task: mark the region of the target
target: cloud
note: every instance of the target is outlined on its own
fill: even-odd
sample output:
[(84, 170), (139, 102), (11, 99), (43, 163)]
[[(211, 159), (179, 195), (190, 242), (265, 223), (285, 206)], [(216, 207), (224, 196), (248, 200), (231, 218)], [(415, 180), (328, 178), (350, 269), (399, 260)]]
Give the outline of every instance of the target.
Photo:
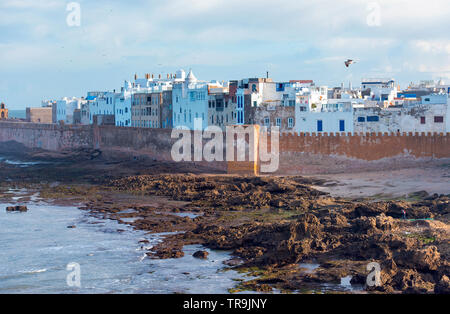
[(49, 0), (37, 0), (39, 1), (33, 0), (3, 0), (0, 4), (0, 8), (4, 8), (6, 9), (10, 8), (15, 9), (43, 9), (56, 8), (64, 6), (65, 1)]
[[(342, 78), (355, 80), (368, 75), (394, 75), (401, 81), (409, 82), (423, 77), (448, 74), (450, 47), (448, 36), (450, 9), (447, 0), (376, 0), (372, 1), (348, 0), (316, 0), (312, 1), (300, 0), (137, 0), (133, 1), (79, 0), (81, 7), (81, 27), (69, 27), (66, 23), (66, 0), (2, 0), (0, 4), (0, 69), (11, 73), (10, 82), (21, 82), (25, 72), (53, 73), (68, 85), (85, 86), (85, 90), (100, 88), (88, 85), (85, 77), (91, 77), (94, 71), (104, 87), (122, 84), (115, 79), (129, 73), (157, 70), (173, 71), (180, 67), (197, 67), (204, 79), (233, 79), (265, 72), (269, 68), (275, 79), (284, 80), (302, 77), (311, 78), (329, 85), (339, 84)], [(379, 3), (381, 26), (373, 27), (367, 24), (367, 16), (373, 12), (370, 2)], [(351, 70), (342, 66), (345, 58), (360, 60)], [(35, 89), (28, 97), (35, 101), (41, 97)], [(19, 97), (11, 93), (8, 97), (13, 101)], [(64, 73), (77, 73), (65, 78)], [(165, 64), (160, 70), (159, 64)]]
[(414, 47), (419, 49), (420, 51), (424, 53), (439, 54), (450, 54), (450, 40), (445, 39), (441, 39), (439, 40), (416, 40), (412, 42)]

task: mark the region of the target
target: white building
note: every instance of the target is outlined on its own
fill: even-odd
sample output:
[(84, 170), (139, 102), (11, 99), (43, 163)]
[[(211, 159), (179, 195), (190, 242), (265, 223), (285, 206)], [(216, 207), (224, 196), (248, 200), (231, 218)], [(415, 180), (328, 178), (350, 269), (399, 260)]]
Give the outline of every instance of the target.
[(131, 125), (131, 112), (132, 98), (132, 94), (131, 92), (124, 89), (120, 97), (116, 98), (115, 107), (115, 124), (116, 126), (125, 127), (130, 127)]
[(449, 95), (446, 93), (431, 93), (433, 94), (423, 96), (421, 97), (422, 99), (422, 104), (447, 104), (448, 98)]
[(382, 104), (386, 107), (393, 104), (393, 100), (397, 97), (398, 89), (395, 83), (394, 79), (369, 78), (368, 78), (367, 79), (363, 79), (361, 84), (363, 93), (364, 95), (364, 92), (368, 93), (367, 98), (371, 100), (377, 101)]
[(353, 132), (353, 105), (351, 101), (340, 100), (336, 100), (325, 104), (321, 104), (313, 110), (306, 111), (300, 110), (301, 106), (296, 106), (296, 117), (295, 128), (297, 133), (303, 132), (306, 133), (316, 133), (325, 132), (329, 133), (346, 132)]
[(148, 94), (172, 90), (174, 84), (184, 82), (186, 78), (186, 74), (182, 69), (173, 74), (168, 74), (166, 79), (159, 75), (156, 79), (154, 75), (146, 74), (145, 78), (139, 78), (135, 77), (135, 81), (133, 83), (126, 80), (121, 92), (120, 96), (115, 98), (115, 107), (114, 111), (115, 115), (115, 122), (116, 126), (131, 127), (142, 127), (138, 125), (133, 125), (132, 110), (134, 95), (148, 93)]
[(74, 124), (73, 115), (75, 109), (81, 109), (82, 104), (86, 102), (85, 98), (69, 97), (65, 97), (59, 100), (54, 103), (53, 114), (53, 122), (56, 123), (63, 121), (67, 124)]
[(449, 103), (445, 104), (428, 104), (412, 106), (408, 107), (390, 108), (385, 109), (377, 107), (355, 108), (354, 115), (354, 131), (366, 133), (378, 132), (385, 133), (421, 132), (443, 133), (450, 132), (450, 121)]
[[(173, 85), (172, 93), (173, 115), (173, 127), (176, 128), (186, 127), (192, 130), (202, 128), (203, 131), (208, 125), (209, 86), (217, 86), (218, 83), (213, 83), (199, 82), (194, 75), (192, 71), (190, 71), (184, 82), (179, 82)], [(194, 125), (195, 119), (200, 119), (201, 122), (198, 128)]]
[(115, 104), (117, 99), (121, 97), (121, 93), (109, 92), (103, 92), (98, 95), (92, 102), (89, 102), (89, 120), (90, 124), (93, 124), (95, 114), (96, 115), (114, 115), (115, 111)]

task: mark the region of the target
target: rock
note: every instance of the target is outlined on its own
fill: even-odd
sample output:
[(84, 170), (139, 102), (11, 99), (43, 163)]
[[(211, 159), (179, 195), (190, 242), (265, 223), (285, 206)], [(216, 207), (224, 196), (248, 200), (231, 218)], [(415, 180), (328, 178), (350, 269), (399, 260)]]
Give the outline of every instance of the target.
[(300, 216), (296, 230), (297, 234), (301, 236), (311, 237), (320, 235), (322, 232), (323, 227), (320, 222), (320, 221), (315, 215), (311, 214), (305, 214)]
[(408, 217), (408, 213), (410, 216), (411, 212), (411, 211), (410, 207), (408, 203), (403, 201), (397, 201), (393, 202), (388, 202), (387, 207), (388, 209), (386, 214), (389, 216), (396, 218), (403, 218), (403, 211), (407, 212), (407, 218), (411, 218), (412, 217)]
[(162, 259), (176, 259), (184, 257), (184, 252), (180, 249), (182, 248), (174, 247), (164, 247), (166, 248), (161, 248), (155, 253), (147, 253), (147, 255), (153, 258)]
[(208, 252), (204, 251), (198, 251), (193, 254), (194, 259), (195, 258), (202, 259), (207, 259), (209, 254)]
[(368, 277), (362, 274), (355, 274), (357, 275), (353, 275), (351, 281), (349, 282), (353, 285), (362, 285), (366, 284), (367, 278)]
[(435, 285), (431, 282), (424, 280), (420, 273), (412, 269), (407, 269), (405, 270), (400, 270), (396, 275), (393, 280), (394, 281), (394, 285), (398, 290), (402, 290), (406, 293), (411, 293), (415, 294), (420, 293), (426, 293), (435, 290)]
[(28, 210), (29, 209), (25, 206), (9, 206), (11, 207), (6, 207), (6, 211), (11, 212), (27, 212)]
[(372, 217), (361, 217), (356, 219), (355, 220), (353, 226), (354, 231), (359, 232), (370, 233), (376, 231), (377, 231), (376, 224), (376, 218)]
[(450, 294), (450, 280), (448, 276), (444, 275), (436, 286), (434, 292), (438, 294)]
[(379, 215), (382, 213), (386, 212), (386, 210), (385, 205), (376, 203), (372, 203), (374, 204), (359, 204), (355, 209), (355, 214), (359, 217), (365, 217), (363, 216), (370, 217), (374, 217)]
[(401, 266), (408, 267), (423, 271), (437, 270), (440, 265), (440, 254), (436, 246), (430, 246), (420, 250), (403, 250), (396, 254), (395, 259), (396, 263)]
[(376, 217), (376, 228), (380, 230), (387, 231), (392, 231), (396, 229), (397, 228), (397, 224), (393, 218), (385, 215), (384, 214), (380, 214), (382, 215)]

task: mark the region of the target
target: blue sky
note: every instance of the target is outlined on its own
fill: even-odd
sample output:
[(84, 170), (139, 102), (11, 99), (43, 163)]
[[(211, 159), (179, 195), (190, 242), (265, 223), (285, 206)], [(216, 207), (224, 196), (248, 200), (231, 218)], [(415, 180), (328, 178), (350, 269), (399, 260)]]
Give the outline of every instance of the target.
[[(90, 90), (119, 89), (125, 79), (131, 79), (135, 73), (142, 76), (146, 73), (174, 73), (178, 68), (192, 69), (200, 80), (227, 80), (261, 76), (268, 70), (272, 78), (278, 81), (294, 79), (313, 79), (319, 84), (333, 86), (352, 81), (353, 85), (358, 85), (362, 77), (395, 77), (403, 88), (410, 82), (422, 79), (443, 79), (450, 82), (450, 7), (447, 0), (383, 0), (373, 1), (351, 0), (245, 0), (139, 0), (131, 1), (109, 0), (80, 0), (81, 14), (81, 26), (68, 27), (66, 6), (71, 1), (55, 0), (0, 0), (0, 101), (4, 101), (11, 109), (21, 109), (30, 106), (39, 106), (42, 99), (53, 99), (65, 96), (83, 96)], [(343, 61), (349, 57), (359, 61), (349, 69), (344, 68)], [(380, 24), (376, 26), (371, 22), (378, 11)]]

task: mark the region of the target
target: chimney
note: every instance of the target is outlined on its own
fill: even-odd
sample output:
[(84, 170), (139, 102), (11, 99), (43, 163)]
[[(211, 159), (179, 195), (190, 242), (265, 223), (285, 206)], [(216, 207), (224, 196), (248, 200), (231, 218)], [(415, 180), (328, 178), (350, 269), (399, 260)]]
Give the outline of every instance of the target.
[(154, 74), (151, 75), (152, 79), (154, 79)]
[(161, 74), (159, 74), (159, 79), (161, 79)]
[(269, 78), (269, 71), (266, 72), (267, 78), (268, 80)]
[(136, 72), (134, 77), (136, 81), (138, 77)]

